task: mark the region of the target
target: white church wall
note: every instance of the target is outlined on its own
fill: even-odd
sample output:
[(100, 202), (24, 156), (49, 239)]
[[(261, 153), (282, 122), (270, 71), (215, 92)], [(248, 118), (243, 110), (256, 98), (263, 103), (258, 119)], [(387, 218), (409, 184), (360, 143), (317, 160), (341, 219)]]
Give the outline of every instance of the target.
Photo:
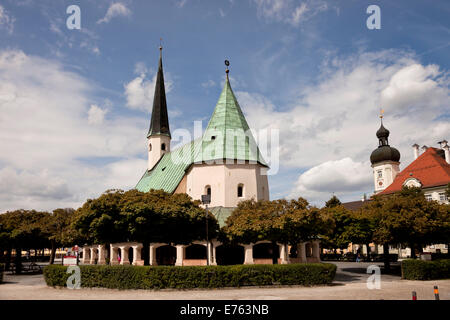
[[(261, 166), (258, 164), (227, 164), (194, 164), (187, 174), (186, 192), (194, 199), (200, 200), (202, 195), (206, 194), (206, 187), (211, 186), (211, 200), (210, 207), (220, 206), (227, 207), (235, 207), (239, 201), (253, 198), (257, 199), (269, 199), (268, 181), (267, 176), (260, 174)], [(238, 198), (238, 186), (243, 185), (243, 196)]]

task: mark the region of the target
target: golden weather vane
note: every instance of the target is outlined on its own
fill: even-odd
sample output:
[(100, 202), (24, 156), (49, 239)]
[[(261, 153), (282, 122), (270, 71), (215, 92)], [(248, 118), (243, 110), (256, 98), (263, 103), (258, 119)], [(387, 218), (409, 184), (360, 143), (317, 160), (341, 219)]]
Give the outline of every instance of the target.
[(384, 110), (383, 108), (380, 108), (380, 116), (378, 116), (382, 119), (383, 118)]

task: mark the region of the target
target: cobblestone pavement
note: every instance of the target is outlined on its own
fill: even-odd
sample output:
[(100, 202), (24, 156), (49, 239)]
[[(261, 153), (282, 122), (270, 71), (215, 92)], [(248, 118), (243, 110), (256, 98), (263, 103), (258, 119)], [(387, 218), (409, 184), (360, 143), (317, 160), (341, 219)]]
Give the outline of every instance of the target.
[(129, 299), (138, 300), (142, 299), (183, 300), (195, 299), (252, 300), (318, 300), (327, 299), (348, 300), (352, 299), (361, 300), (410, 300), (412, 291), (416, 291), (418, 300), (434, 299), (433, 286), (439, 285), (440, 296), (441, 300), (450, 300), (450, 280), (426, 281), (417, 281), (401, 280), (399, 276), (381, 275), (381, 289), (368, 290), (366, 280), (370, 275), (365, 272), (370, 263), (339, 263), (336, 278), (332, 285), (328, 286), (303, 287), (299, 286), (235, 288), (204, 290), (161, 290), (157, 291), (143, 290), (115, 290), (98, 288), (74, 290), (47, 287), (42, 275), (24, 275), (16, 276), (5, 274), (4, 279), (5, 283), (0, 285), (0, 299), (48, 299), (52, 300), (65, 299), (85, 299), (89, 300), (100, 299)]

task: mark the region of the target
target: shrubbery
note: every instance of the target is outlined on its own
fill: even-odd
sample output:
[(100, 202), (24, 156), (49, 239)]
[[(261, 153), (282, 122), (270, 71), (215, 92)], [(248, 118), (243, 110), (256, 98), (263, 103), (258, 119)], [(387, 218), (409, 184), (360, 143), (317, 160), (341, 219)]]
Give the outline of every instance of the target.
[(410, 259), (402, 261), (401, 265), (402, 273), (402, 278), (409, 280), (423, 280), (446, 279), (450, 278), (450, 259), (432, 261), (414, 260)]
[[(307, 286), (331, 283), (335, 277), (336, 265), (325, 263), (309, 263), (307, 264), (270, 265), (244, 265), (222, 266), (186, 266), (182, 267), (164, 266), (119, 266), (97, 265), (86, 265), (80, 266), (81, 272), (81, 287), (98, 287), (120, 289), (154, 289), (175, 288), (179, 289), (200, 288), (210, 288), (275, 285), (303, 285)], [(66, 281), (70, 275), (66, 273), (67, 267), (56, 265), (50, 265), (44, 268), (45, 282), (50, 286), (66, 286)]]

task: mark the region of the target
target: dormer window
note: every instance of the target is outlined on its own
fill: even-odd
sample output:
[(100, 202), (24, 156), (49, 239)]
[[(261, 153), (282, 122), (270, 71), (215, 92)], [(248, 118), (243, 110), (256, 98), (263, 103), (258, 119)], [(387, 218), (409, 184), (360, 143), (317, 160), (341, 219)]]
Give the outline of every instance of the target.
[(211, 140), (215, 140), (216, 138), (216, 136), (211, 136)]

